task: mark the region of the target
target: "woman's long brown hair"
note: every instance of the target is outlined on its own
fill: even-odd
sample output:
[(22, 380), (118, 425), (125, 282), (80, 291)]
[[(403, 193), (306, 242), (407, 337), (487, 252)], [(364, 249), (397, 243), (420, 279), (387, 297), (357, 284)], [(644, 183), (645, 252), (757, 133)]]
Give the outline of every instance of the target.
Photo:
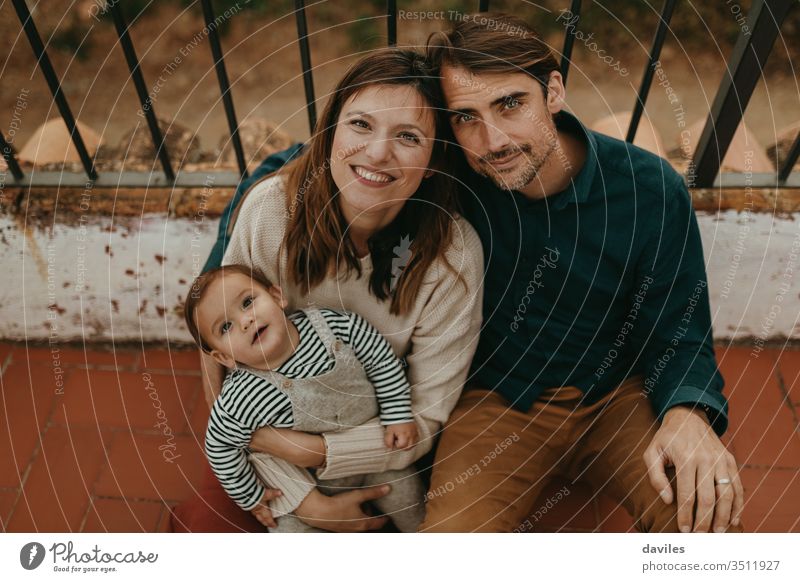
[[(368, 241), (373, 267), (369, 283), (370, 293), (382, 300), (391, 299), (390, 314), (406, 313), (414, 303), (427, 271), (438, 258), (465, 283), (443, 254), (452, 240), (452, 223), (456, 210), (455, 189), (452, 177), (443, 172), (445, 150), (443, 118), (439, 113), (444, 107), (438, 79), (430, 75), (424, 57), (414, 51), (401, 49), (384, 49), (365, 57), (349, 69), (334, 91), (317, 124), (316, 130), (302, 156), (281, 170), (287, 177), (287, 229), (283, 245), (287, 252), (289, 277), (305, 293), (336, 272), (342, 262), (348, 275), (354, 270), (360, 278), (362, 270), (355, 246), (347, 235), (348, 225), (337, 202), (331, 200), (339, 193), (330, 171), (333, 139), (343, 106), (353, 95), (370, 86), (412, 86), (431, 109), (436, 121), (436, 137), (429, 166), (435, 173), (422, 181), (418, 190), (405, 204), (392, 223), (372, 236)], [(396, 255), (395, 247), (405, 250), (401, 241), (408, 236), (410, 257)]]

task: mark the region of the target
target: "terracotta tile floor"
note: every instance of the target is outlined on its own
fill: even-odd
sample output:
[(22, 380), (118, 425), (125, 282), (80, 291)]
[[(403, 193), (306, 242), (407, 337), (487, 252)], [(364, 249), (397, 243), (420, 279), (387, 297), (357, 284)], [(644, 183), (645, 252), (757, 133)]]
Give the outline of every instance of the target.
[[(202, 441), (207, 409), (202, 397), (197, 355), (194, 351), (86, 351), (62, 348), (55, 354), (48, 348), (27, 349), (24, 345), (0, 344), (2, 399), (0, 406), (0, 523), (6, 532), (45, 531), (167, 531), (171, 507), (192, 495), (203, 474)], [(748, 531), (800, 532), (800, 432), (797, 425), (800, 408), (800, 351), (765, 350), (755, 359), (748, 348), (719, 348), (717, 352), (731, 405), (731, 427), (725, 439), (740, 461), (746, 494), (745, 525)], [(603, 494), (593, 496), (590, 487), (579, 483), (535, 525), (535, 531), (627, 531), (632, 523), (626, 512)], [(554, 481), (542, 495), (542, 502), (554, 495), (563, 484)], [(168, 439), (161, 430), (168, 426), (174, 436)], [(59, 356), (60, 370), (55, 368), (54, 355)]]

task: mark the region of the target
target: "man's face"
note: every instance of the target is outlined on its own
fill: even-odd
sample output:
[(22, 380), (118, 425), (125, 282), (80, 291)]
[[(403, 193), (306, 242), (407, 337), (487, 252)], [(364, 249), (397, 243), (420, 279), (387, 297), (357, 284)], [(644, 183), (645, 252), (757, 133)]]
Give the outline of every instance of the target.
[(470, 166), (477, 172), (491, 179), (499, 187), (506, 190), (523, 190), (534, 181), (559, 145), (553, 115), (560, 110), (560, 100), (552, 98), (545, 100), (543, 88), (536, 79), (525, 73), (474, 74), (461, 67), (443, 66), (442, 71), (442, 86), (446, 99), (451, 126)]

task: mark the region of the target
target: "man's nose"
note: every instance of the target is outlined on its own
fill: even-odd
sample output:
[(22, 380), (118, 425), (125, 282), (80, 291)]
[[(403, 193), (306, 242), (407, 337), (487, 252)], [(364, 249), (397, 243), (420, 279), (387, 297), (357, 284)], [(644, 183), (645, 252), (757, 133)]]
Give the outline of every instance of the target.
[(498, 152), (508, 148), (510, 141), (507, 133), (490, 121), (488, 120), (483, 123), (484, 131), (484, 138), (486, 146), (489, 152)]

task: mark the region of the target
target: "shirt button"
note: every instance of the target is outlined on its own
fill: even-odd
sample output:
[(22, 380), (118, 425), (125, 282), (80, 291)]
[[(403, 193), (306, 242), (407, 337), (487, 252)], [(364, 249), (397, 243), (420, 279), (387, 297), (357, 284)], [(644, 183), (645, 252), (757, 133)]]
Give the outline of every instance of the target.
[(287, 389), (291, 387), (292, 385), (292, 381), (290, 380), (284, 380), (282, 385), (284, 389)]

